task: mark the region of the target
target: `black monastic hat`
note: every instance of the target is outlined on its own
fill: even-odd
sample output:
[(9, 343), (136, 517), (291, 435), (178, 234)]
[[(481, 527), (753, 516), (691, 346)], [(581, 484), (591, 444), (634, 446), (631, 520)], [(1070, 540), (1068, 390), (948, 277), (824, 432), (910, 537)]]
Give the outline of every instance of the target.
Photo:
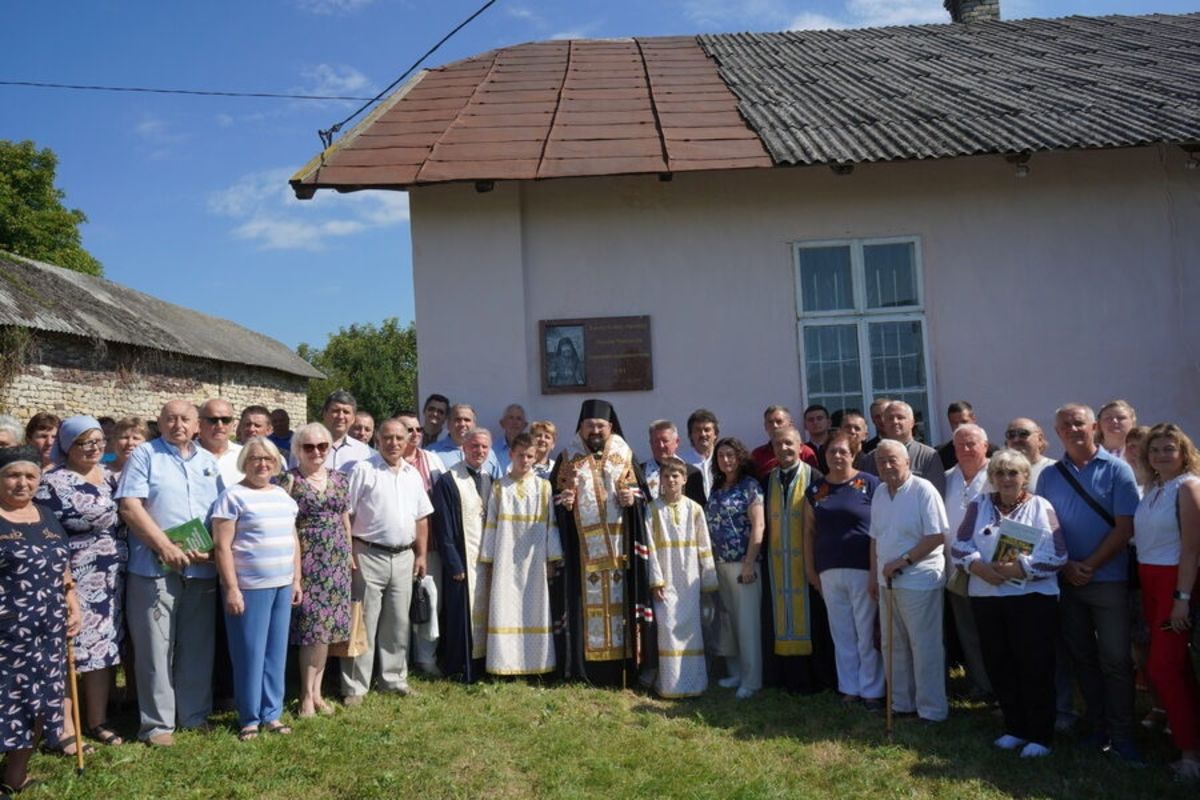
[(582, 403), (576, 429), (578, 431), (585, 419), (604, 419), (611, 424), (613, 432), (623, 437), (623, 433), (615, 410), (608, 401), (597, 398), (591, 398)]

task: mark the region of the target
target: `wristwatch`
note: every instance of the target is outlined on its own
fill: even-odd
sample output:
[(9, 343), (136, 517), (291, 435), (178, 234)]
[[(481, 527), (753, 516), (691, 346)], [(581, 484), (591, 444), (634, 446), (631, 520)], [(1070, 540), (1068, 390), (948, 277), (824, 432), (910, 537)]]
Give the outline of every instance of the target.
[(907, 552), (902, 554), (902, 559), (910, 566), (914, 564), (914, 561)]
[(1192, 598), (1190, 593), (1178, 590), (1175, 590), (1173, 594), (1173, 599), (1178, 600), (1188, 601)]

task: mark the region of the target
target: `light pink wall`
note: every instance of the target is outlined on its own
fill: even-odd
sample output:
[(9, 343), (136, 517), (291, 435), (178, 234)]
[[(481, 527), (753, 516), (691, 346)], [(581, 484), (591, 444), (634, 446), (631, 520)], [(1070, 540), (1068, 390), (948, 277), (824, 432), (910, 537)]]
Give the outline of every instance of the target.
[(573, 429), (581, 396), (541, 396), (536, 322), (547, 318), (650, 314), (652, 324), (655, 390), (611, 395), (634, 446), (645, 452), (645, 423), (662, 415), (683, 423), (690, 410), (703, 405), (717, 412), (724, 432), (757, 444), (762, 438), (759, 413), (769, 402), (801, 407), (791, 242), (808, 240), (913, 235), (921, 237), (935, 416), (953, 399), (970, 399), (995, 440), (1010, 416), (1029, 415), (1049, 427), (1055, 406), (1075, 398), (1096, 405), (1116, 395), (1129, 399), (1146, 422), (1173, 418), (1200, 435), (1200, 349), (1189, 309), (1200, 307), (1200, 172), (1182, 169), (1186, 158), (1176, 147), (1036, 155), (1025, 179), (1000, 157), (860, 166), (847, 177), (821, 167), (680, 175), (666, 184), (650, 176), (497, 185), (496, 191), (479, 195), (471, 185), (429, 187), (412, 192), (413, 243), (422, 389), (474, 400), (485, 424), (494, 425), (506, 403), (520, 400), (531, 414)]

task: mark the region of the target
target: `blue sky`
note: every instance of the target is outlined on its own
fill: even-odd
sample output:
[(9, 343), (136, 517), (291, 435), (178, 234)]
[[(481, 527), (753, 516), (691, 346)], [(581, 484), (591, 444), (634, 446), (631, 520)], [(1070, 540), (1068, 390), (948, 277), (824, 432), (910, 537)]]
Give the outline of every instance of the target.
[[(358, 104), (62, 91), (0, 86), (0, 139), (31, 139), (59, 155), (58, 185), (67, 193), (67, 205), (85, 210), (84, 245), (103, 262), (109, 279), (198, 310), (234, 320), (287, 343), (323, 345), (329, 333), (349, 324), (414, 318), (407, 194), (393, 192), (319, 193), (313, 201), (294, 201), (285, 180), (321, 149), (316, 131), (346, 116)], [(0, 80), (372, 96), (484, 0), (264, 0), (193, 3), (40, 0), (7, 4)], [(507, 44), (546, 39), (945, 22), (940, 0), (501, 0), (430, 59), (432, 66)], [(1005, 18), (1200, 11), (1198, 0), (1001, 0)]]

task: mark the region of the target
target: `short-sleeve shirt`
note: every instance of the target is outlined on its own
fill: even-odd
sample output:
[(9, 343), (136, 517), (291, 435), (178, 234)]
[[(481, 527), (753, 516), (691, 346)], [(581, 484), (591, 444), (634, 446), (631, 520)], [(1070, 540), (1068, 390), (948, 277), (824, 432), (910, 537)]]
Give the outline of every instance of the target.
[(389, 547), (411, 546), (415, 540), (417, 521), (432, 514), (433, 508), (418, 470), (403, 460), (398, 469), (393, 470), (380, 455), (376, 454), (365, 461), (357, 463), (350, 473), (349, 489), (350, 511), (353, 517), (352, 536), (364, 541)]
[[(129, 457), (124, 467), (115, 498), (143, 498), (146, 511), (157, 526), (163, 530), (180, 525), (193, 519), (207, 520), (209, 511), (218, 494), (219, 467), (213, 455), (193, 443), (188, 456), (184, 457), (178, 448), (160, 437), (139, 445)], [(142, 577), (162, 577), (164, 570), (153, 550), (132, 531), (129, 537), (130, 558), (127, 571)], [(188, 564), (182, 575), (189, 578), (216, 578), (216, 569), (213, 563)]]
[(873, 475), (861, 472), (846, 483), (831, 483), (825, 478), (817, 478), (807, 487), (806, 496), (814, 511), (815, 529), (813, 540), (814, 567), (819, 572), (831, 569), (869, 569), (870, 525), (872, 500), (880, 481)]
[[(1070, 560), (1079, 561), (1091, 555), (1111, 530), (1111, 526), (1082, 498), (1060, 473), (1057, 466), (1044, 469), (1039, 477), (1036, 493), (1049, 501), (1054, 508), (1065, 539)], [(1138, 488), (1131, 467), (1124, 461), (1101, 449), (1081, 470), (1066, 456), (1060, 462), (1069, 470), (1081, 486), (1097, 503), (1114, 517), (1135, 515), (1139, 501)], [(1124, 581), (1128, 579), (1128, 548), (1121, 547), (1117, 554), (1093, 572), (1093, 582)]]
[(212, 519), (235, 520), (235, 533), (232, 545), (235, 572), (240, 589), (264, 589), (285, 586), (293, 582), (295, 551), (295, 522), (298, 511), (297, 503), (280, 487), (273, 485), (261, 491), (238, 483), (224, 491), (217, 500), (212, 511)]
[[(899, 558), (920, 542), (925, 536), (934, 535), (945, 536), (949, 526), (941, 496), (932, 483), (916, 475), (910, 475), (893, 496), (886, 484), (881, 481), (872, 500), (870, 535), (875, 541), (878, 579), (881, 586), (886, 583), (881, 570), (885, 564)], [(941, 587), (945, 571), (944, 544), (940, 544), (923, 558), (893, 577), (892, 585), (896, 588), (919, 590), (933, 590)]]
[(758, 482), (751, 477), (745, 477), (731, 488), (714, 487), (709, 496), (706, 513), (714, 556), (717, 562), (736, 562), (744, 559), (748, 548), (750, 532), (749, 509), (754, 503), (763, 503), (763, 492)]

